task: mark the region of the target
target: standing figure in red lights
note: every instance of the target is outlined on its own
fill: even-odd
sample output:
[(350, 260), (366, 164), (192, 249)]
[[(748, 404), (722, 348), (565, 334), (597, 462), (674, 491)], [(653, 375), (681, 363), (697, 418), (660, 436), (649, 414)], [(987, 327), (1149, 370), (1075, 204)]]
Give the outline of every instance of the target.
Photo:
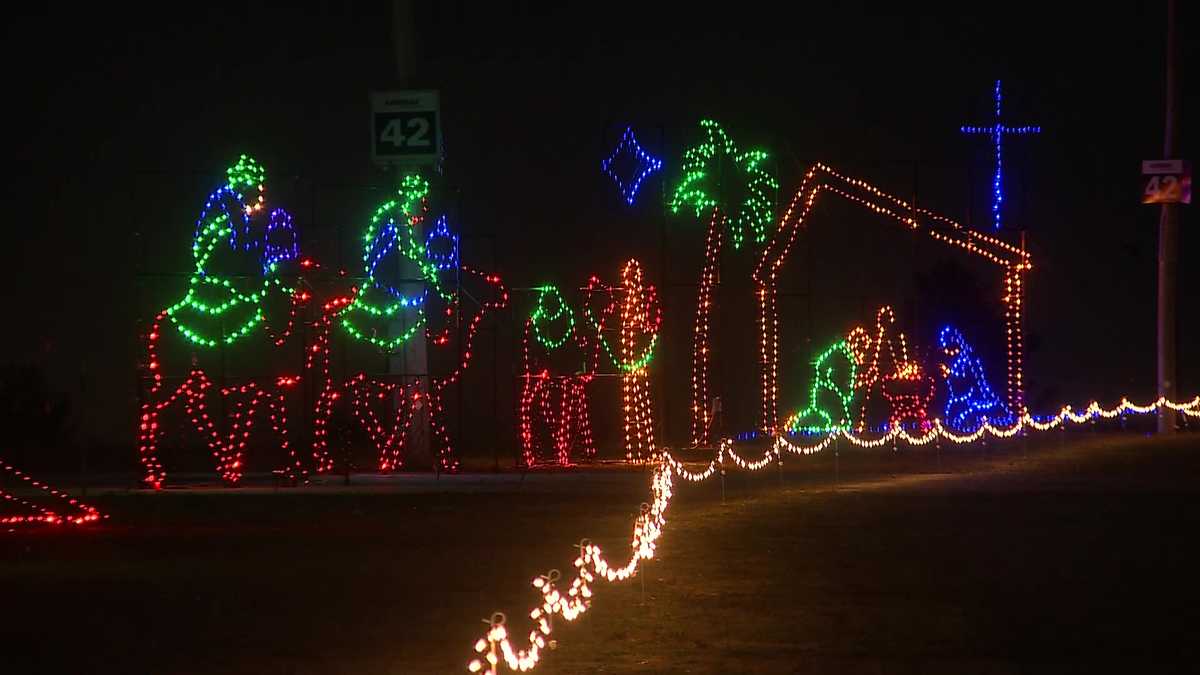
[[(655, 459), (657, 455), (648, 382), (648, 370), (658, 340), (662, 317), (656, 289), (653, 285), (645, 286), (641, 264), (635, 259), (631, 259), (622, 268), (620, 286), (605, 286), (595, 275), (590, 279), (586, 288), (585, 308), (593, 325), (595, 339), (608, 353), (620, 371), (622, 378), (622, 404), (623, 428), (627, 460), (641, 462)], [(611, 298), (598, 321), (590, 312), (590, 297), (597, 292), (607, 292)], [(615, 316), (619, 318), (620, 347), (615, 353), (604, 336)]]
[(555, 286), (538, 287), (538, 303), (524, 324), (522, 351), (523, 363), (522, 388), (518, 409), (520, 436), (525, 466), (533, 466), (541, 460), (541, 431), (548, 431), (555, 450), (555, 462), (561, 466), (570, 466), (573, 451), (578, 447), (586, 459), (595, 456), (595, 446), (591, 431), (586, 388), (593, 379), (598, 366), (600, 346), (598, 340), (589, 338), (587, 331), (580, 330), (574, 312)]

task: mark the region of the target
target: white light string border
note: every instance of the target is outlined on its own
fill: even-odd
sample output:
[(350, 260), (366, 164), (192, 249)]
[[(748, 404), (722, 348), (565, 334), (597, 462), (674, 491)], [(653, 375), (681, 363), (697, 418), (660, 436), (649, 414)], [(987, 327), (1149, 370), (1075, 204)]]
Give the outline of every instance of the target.
[(640, 516), (635, 519), (629, 559), (620, 565), (609, 562), (599, 546), (584, 538), (578, 546), (580, 552), (574, 562), (576, 572), (567, 588), (559, 589), (560, 575), (556, 569), (533, 579), (532, 584), (541, 594), (541, 602), (527, 614), (535, 624), (528, 634), (528, 647), (517, 647), (510, 636), (505, 615), (498, 612), (484, 622), (490, 624), (487, 631), (473, 646), (478, 656), (468, 663), (469, 672), (497, 675), (502, 664), (513, 672), (525, 672), (537, 667), (545, 650), (557, 646), (551, 637), (556, 616), (571, 623), (586, 612), (594, 595), (592, 585), (599, 579), (612, 582), (628, 580), (636, 575), (643, 561), (652, 559), (666, 522), (665, 514), (673, 494), (673, 476), (696, 484), (723, 472), (726, 457), (741, 470), (757, 471), (782, 462), (782, 452), (799, 455), (812, 455), (827, 448), (841, 437), (860, 447), (878, 447), (900, 440), (918, 447), (942, 438), (957, 444), (974, 442), (987, 435), (999, 438), (1012, 438), (1023, 430), (1044, 431), (1065, 427), (1068, 422), (1079, 424), (1098, 418), (1111, 419), (1130, 414), (1152, 414), (1164, 406), (1190, 417), (1200, 418), (1200, 395), (1187, 402), (1175, 402), (1160, 398), (1150, 404), (1138, 405), (1123, 397), (1116, 407), (1105, 409), (1095, 400), (1081, 412), (1075, 412), (1071, 406), (1064, 406), (1058, 414), (1041, 423), (1028, 413), (1010, 427), (994, 427), (985, 420), (972, 434), (956, 434), (936, 419), (927, 431), (915, 436), (897, 426), (881, 437), (869, 440), (845, 430), (835, 431), (808, 445), (796, 444), (779, 434), (759, 459), (746, 459), (736, 452), (730, 439), (721, 442), (715, 457), (700, 471), (690, 470), (665, 449), (661, 449), (651, 480), (651, 502), (642, 505)]

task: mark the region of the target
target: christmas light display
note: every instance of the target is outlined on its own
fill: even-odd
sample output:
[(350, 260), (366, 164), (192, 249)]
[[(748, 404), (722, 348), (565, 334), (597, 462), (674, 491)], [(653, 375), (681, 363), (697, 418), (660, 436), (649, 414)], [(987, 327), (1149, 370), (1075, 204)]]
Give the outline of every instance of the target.
[[(360, 373), (343, 385), (342, 392), (351, 402), (356, 420), (367, 433), (378, 454), (378, 467), (381, 472), (399, 470), (404, 465), (403, 449), (415, 416), (417, 404), (421, 399), (419, 381), (408, 387), (396, 382), (382, 382), (366, 378), (365, 374)], [(381, 417), (373, 403), (381, 404), (384, 409)]]
[[(292, 334), (298, 307), (312, 297), (304, 290), (287, 288), (277, 277), (279, 263), (299, 257), (292, 217), (280, 208), (265, 212), (265, 169), (244, 154), (227, 172), (227, 182), (209, 195), (197, 223), (192, 249), (194, 268), (184, 297), (157, 314), (146, 337), (146, 364), (152, 381), (140, 411), (138, 431), (139, 454), (148, 484), (159, 489), (167, 477), (158, 455), (162, 434), (161, 415), (178, 406), (194, 431), (206, 440), (220, 476), (228, 483), (237, 483), (244, 473), (245, 455), (256, 419), (269, 423), (282, 456), (287, 458), (279, 472), (294, 480), (307, 474), (290, 443), (285, 395), (300, 379), (286, 374), (265, 387), (251, 381), (238, 386), (215, 387), (206, 373), (195, 365), (178, 388), (165, 389), (158, 349), (163, 321), (169, 321), (193, 346), (210, 348), (229, 344), (262, 330), (275, 346), (282, 346)], [(289, 305), (287, 324), (278, 332), (270, 323), (262, 304), (270, 291), (279, 292)], [(220, 396), (230, 414), (219, 424), (208, 414), (214, 396)], [(260, 271), (260, 279), (238, 275), (224, 276), (216, 266)], [(229, 313), (239, 312), (232, 331), (227, 330)], [(200, 328), (199, 324), (215, 320), (216, 329)], [(265, 215), (266, 223), (259, 227), (258, 222)]]
[[(360, 372), (337, 384), (330, 376), (328, 332), (335, 319), (353, 336), (362, 338), (386, 351), (415, 335), (411, 327), (397, 340), (377, 340), (346, 324), (345, 313), (357, 308), (373, 314), (371, 303), (356, 303), (363, 291), (350, 298), (335, 298), (325, 305), (322, 317), (317, 323), (306, 366), (314, 381), (322, 383), (314, 411), (313, 458), (318, 472), (332, 470), (334, 461), (329, 450), (329, 424), (336, 404), (344, 399), (354, 415), (357, 425), (367, 431), (378, 456), (378, 470), (388, 472), (403, 468), (405, 445), (415, 422), (425, 411), (430, 427), (440, 471), (455, 472), (459, 467), (445, 423), (444, 393), (470, 364), (475, 336), (485, 315), (507, 306), (508, 293), (500, 278), (459, 263), (458, 238), (450, 230), (443, 215), (419, 246), (410, 226), (420, 223), (427, 206), (417, 198), (424, 199), (428, 186), (417, 176), (406, 176), (401, 195), (408, 194), (409, 206), (401, 209), (410, 227), (395, 226), (395, 218), (384, 221), (382, 215), (398, 207), (385, 205), (378, 210), (364, 239), (369, 241), (364, 259), (369, 269), (392, 250), (402, 250), (422, 268), (427, 298), (432, 290), (446, 305), (437, 315), (443, 319), (437, 327), (431, 324), (425, 303), (406, 305), (417, 310), (427, 343), (435, 352), (454, 349), (453, 338), (459, 320), (465, 323), (454, 366), (447, 372), (430, 376), (427, 389), (418, 376), (405, 383), (372, 378)], [(461, 291), (447, 289), (439, 274), (447, 272), (482, 281), (489, 293), (465, 322)], [(378, 280), (373, 287), (380, 292), (405, 301), (399, 291)], [(381, 243), (379, 231), (392, 232)], [(397, 249), (407, 239), (409, 243), (405, 249)], [(421, 214), (417, 214), (416, 203), (420, 203)]]
[[(508, 292), (499, 276), (482, 272), (466, 265), (459, 265), (459, 271), (465, 277), (479, 279), (487, 286), (491, 296), (481, 302), (465, 323), (465, 331), (457, 355), (458, 361), (455, 367), (448, 372), (430, 378), (429, 405), (429, 421), (437, 447), (438, 459), (442, 471), (457, 471), (460, 463), (455, 457), (444, 419), (444, 391), (456, 381), (470, 364), (474, 339), (485, 316), (507, 306), (508, 302)], [(430, 335), (430, 343), (434, 349), (452, 347), (448, 336), (451, 322), (462, 320), (463, 306), (461, 289), (453, 293), (452, 304), (446, 308), (445, 315), (449, 320), (441, 336), (436, 338)]]
[(299, 479), (307, 474), (287, 437), (287, 408), (283, 393), (300, 382), (298, 377), (279, 377), (269, 392), (252, 381), (237, 387), (220, 387), (217, 392), (224, 399), (232, 402), (231, 429), (223, 436), (209, 413), (210, 391), (214, 386), (202, 369), (193, 368), (184, 382), (164, 396), (160, 361), (157, 352), (165, 311), (157, 316), (147, 337), (148, 367), (152, 374), (152, 383), (148, 398), (142, 405), (139, 423), (139, 456), (146, 474), (143, 480), (154, 488), (161, 488), (166, 479), (166, 472), (158, 457), (158, 449), (163, 431), (160, 419), (165, 412), (180, 404), (194, 431), (206, 440), (221, 478), (231, 484), (239, 482), (244, 472), (244, 453), (250, 437), (256, 413), (266, 401), (266, 421), (270, 424), (281, 451), (287, 455), (287, 462), (279, 471), (291, 479)]
[[(437, 272), (457, 265), (458, 239), (451, 235), (443, 215), (423, 242), (418, 243), (415, 228), (424, 221), (430, 185), (417, 173), (403, 176), (396, 195), (376, 208), (363, 235), (364, 283), (349, 296), (329, 299), (314, 327), (313, 344), (307, 348), (306, 370), (320, 386), (313, 413), (312, 457), (317, 473), (333, 470), (335, 462), (329, 448), (329, 429), (335, 405), (342, 400), (353, 414), (357, 425), (367, 432), (378, 458), (377, 468), (384, 473), (401, 469), (404, 461), (404, 448), (415, 418), (431, 398), (418, 377), (404, 383), (368, 377), (366, 373), (356, 373), (339, 383), (332, 379), (330, 365), (330, 331), (335, 322), (352, 337), (369, 343), (388, 353), (428, 329), (427, 303), (431, 289), (444, 299), (450, 299), (441, 286)], [(407, 293), (376, 272), (393, 253), (417, 267), (421, 276), (419, 293)], [(439, 458), (443, 469), (455, 465), (444, 443)], [(388, 335), (402, 314), (410, 319), (397, 335)], [(440, 240), (450, 241), (449, 251), (435, 251)], [(369, 322), (372, 326), (369, 333), (361, 327)]]
[[(336, 297), (323, 304), (321, 315), (313, 327), (313, 344), (306, 346), (305, 374), (311, 380), (322, 384), (314, 408), (311, 452), (315, 472), (320, 473), (331, 471), (334, 467), (334, 461), (329, 449), (330, 421), (332, 417), (334, 404), (346, 395), (347, 385), (360, 379), (357, 374), (346, 383), (336, 383), (332, 376), (330, 365), (330, 334), (336, 315), (351, 302), (351, 297)], [(389, 445), (375, 444), (381, 467), (386, 466), (390, 469), (398, 468), (400, 451)], [(403, 443), (407, 434), (389, 434), (381, 438), (396, 443)], [(364, 406), (358, 405), (353, 409), (361, 415)], [(378, 434), (372, 434), (374, 440), (382, 437)]]
[[(728, 236), (734, 249), (739, 249), (747, 236), (760, 244), (764, 241), (774, 216), (774, 195), (780, 185), (766, 167), (767, 152), (757, 149), (740, 151), (718, 122), (706, 119), (699, 122), (705, 140), (684, 151), (680, 181), (673, 192), (670, 204), (672, 212), (677, 213), (686, 206), (695, 211), (697, 217), (709, 216), (709, 223), (705, 241), (705, 257), (698, 286), (696, 317), (693, 334), (692, 445), (707, 445), (710, 441), (711, 396), (709, 382), (709, 366), (712, 350), (710, 327), (714, 287), (718, 283), (722, 243), (728, 226)], [(729, 195), (731, 183), (740, 186), (741, 201)]]
[[(448, 227), (446, 215), (442, 215), (436, 222), (435, 227), (427, 234), (425, 246), (426, 257), (436, 270), (446, 270), (457, 269), (459, 265), (459, 239), (457, 235), (452, 233)], [(444, 251), (439, 250), (444, 243)]]
[[(705, 138), (700, 144), (687, 148), (683, 155), (680, 181), (673, 193), (670, 203), (671, 210), (676, 213), (686, 206), (695, 211), (697, 218), (716, 210), (724, 212), (729, 220), (729, 235), (732, 246), (737, 250), (748, 236), (758, 243), (763, 243), (774, 216), (774, 194), (779, 188), (778, 182), (765, 166), (768, 154), (761, 149), (739, 150), (720, 124), (706, 118), (699, 123)], [(734, 200), (722, 193), (722, 179), (743, 184), (742, 199), (735, 209), (729, 208)], [(730, 166), (737, 175), (722, 176), (724, 166)]]
[[(609, 330), (608, 322), (619, 314), (620, 351), (614, 359), (622, 377), (622, 407), (626, 457), (627, 461), (643, 461), (651, 459), (657, 454), (653, 441), (652, 416), (648, 382), (648, 368), (657, 342), (662, 319), (656, 288), (652, 285), (644, 285), (642, 268), (637, 260), (632, 259), (622, 267), (620, 287), (605, 286), (596, 275), (590, 278), (585, 288), (585, 307), (593, 326), (595, 339), (602, 344), (606, 343), (605, 332)], [(595, 293), (605, 293), (611, 298), (598, 320), (590, 311), (591, 299)], [(606, 344), (605, 348), (612, 357), (612, 351)]]
[[(365, 283), (350, 296), (334, 298), (324, 305), (321, 318), (314, 325), (313, 344), (307, 348), (306, 372), (322, 387), (314, 408), (312, 453), (317, 472), (332, 470), (334, 462), (329, 446), (329, 425), (336, 405), (342, 400), (353, 413), (357, 425), (366, 431), (377, 452), (379, 471), (398, 471), (404, 464), (404, 448), (415, 421), (427, 414), (440, 471), (456, 471), (458, 467), (444, 419), (444, 393), (470, 363), (474, 338), (485, 315), (506, 306), (509, 297), (500, 277), (460, 264), (459, 237), (451, 232), (445, 215), (440, 216), (420, 243), (414, 228), (424, 222), (430, 185), (420, 175), (410, 174), (403, 178), (397, 196), (377, 208), (363, 237)], [(403, 382), (370, 377), (360, 372), (339, 383), (332, 379), (329, 365), (330, 327), (336, 323), (353, 337), (367, 342), (384, 351), (392, 351), (420, 334), (434, 352), (455, 349), (454, 336), (461, 335), (453, 367), (447, 372), (430, 376), (427, 388), (418, 376)], [(376, 274), (382, 261), (391, 254), (401, 255), (417, 267), (422, 277), (411, 282), (424, 288), (417, 294), (406, 293)], [(469, 318), (465, 318), (461, 290), (443, 280), (443, 275), (483, 281), (491, 297), (484, 298)], [(384, 319), (394, 322), (403, 310), (414, 316), (398, 335), (380, 337), (380, 325), (367, 334), (359, 325), (366, 321)], [(431, 301), (436, 299), (445, 306), (441, 311), (431, 311)], [(455, 332), (461, 320), (465, 327)]]
[(1068, 422), (1083, 423), (1095, 418), (1113, 418), (1127, 414), (1153, 414), (1163, 406), (1200, 419), (1200, 399), (1199, 395), (1185, 404), (1160, 399), (1142, 407), (1123, 399), (1114, 409), (1104, 409), (1094, 402), (1081, 414), (1074, 413), (1068, 405), (1047, 422), (1039, 422), (1025, 414), (1010, 428), (998, 429), (985, 421), (973, 434), (959, 435), (945, 427), (936, 418), (915, 437), (903, 425), (892, 425), (886, 435), (873, 440), (862, 439), (847, 429), (840, 429), (809, 445), (796, 445), (784, 435), (777, 435), (759, 459), (748, 459), (735, 452), (733, 441), (725, 440), (718, 445), (716, 457), (695, 471), (668, 452), (662, 452), (652, 474), (649, 503), (643, 504), (640, 515), (635, 519), (629, 560), (620, 565), (609, 561), (600, 548), (585, 538), (578, 546), (579, 552), (574, 562), (575, 572), (568, 585), (560, 585), (561, 575), (556, 570), (534, 577), (532, 584), (539, 594), (539, 603), (527, 614), (534, 625), (526, 636), (528, 646), (522, 647), (515, 643), (504, 613), (493, 613), (486, 633), (473, 644), (475, 656), (467, 665), (468, 672), (498, 675), (502, 666), (513, 672), (527, 672), (537, 667), (551, 643), (555, 617), (572, 623), (592, 606), (598, 582), (618, 582), (633, 578), (640, 570), (642, 562), (653, 558), (665, 528), (665, 515), (674, 493), (674, 477), (697, 484), (725, 472), (726, 460), (742, 470), (755, 471), (766, 469), (777, 463), (784, 452), (797, 455), (811, 455), (826, 449), (839, 437), (862, 447), (879, 447), (901, 440), (918, 446), (942, 439), (955, 443), (971, 443), (987, 435), (1003, 438), (1015, 436), (1024, 429), (1049, 431)]
[[(363, 235), (363, 283), (324, 303), (320, 316), (313, 324), (303, 372), (320, 388), (314, 407), (311, 443), (313, 467), (318, 472), (333, 470), (333, 458), (329, 450), (329, 421), (336, 404), (343, 403), (374, 444), (382, 472), (401, 468), (406, 438), (421, 413), (427, 414), (441, 470), (457, 470), (445, 423), (443, 396), (471, 361), (473, 341), (484, 315), (506, 305), (508, 295), (499, 277), (460, 264), (458, 237), (451, 232), (445, 216), (439, 218), (421, 241), (415, 232), (428, 210), (429, 183), (417, 174), (403, 176), (396, 196), (377, 208)], [(292, 217), (279, 208), (265, 214), (265, 173), (253, 159), (243, 156), (227, 172), (227, 183), (210, 195), (199, 220), (193, 251), (195, 268), (186, 297), (161, 313), (147, 337), (148, 366), (152, 381), (139, 424), (139, 446), (148, 484), (161, 488), (166, 475), (158, 456), (162, 414), (172, 407), (180, 408), (194, 430), (206, 439), (223, 480), (238, 483), (244, 472), (245, 454), (256, 421), (268, 420), (288, 461), (279, 472), (298, 480), (309, 474), (290, 445), (285, 394), (300, 381), (299, 375), (284, 375), (267, 387), (254, 382), (218, 389), (204, 371), (195, 367), (180, 386), (165, 390), (157, 350), (161, 322), (167, 318), (194, 344), (208, 347), (231, 343), (261, 328), (278, 348), (294, 333), (299, 308), (313, 297), (302, 282), (290, 290), (275, 278), (281, 262), (298, 259), (301, 271), (320, 267), (309, 258), (300, 259)], [(430, 376), (426, 387), (418, 377), (402, 382), (359, 373), (335, 382), (329, 364), (330, 332), (335, 326), (387, 353), (420, 335), (435, 351), (457, 350), (453, 367)], [(262, 287), (239, 288), (242, 277), (222, 278), (211, 270), (212, 257), (227, 250), (235, 254), (253, 252), (262, 273)], [(217, 317), (223, 326), (227, 311), (240, 307), (246, 313), (231, 333), (202, 331), (180, 317), (186, 313)], [(448, 291), (441, 275), (453, 277), (483, 281), (486, 296), (471, 312), (464, 308), (461, 293)], [(280, 289), (290, 304), (286, 325), (271, 325), (261, 305), (270, 289)], [(417, 269), (420, 278), (394, 283), (384, 271), (396, 269), (389, 261), (398, 257)], [(214, 419), (210, 413), (217, 394), (230, 412), (225, 420)], [(430, 305), (439, 302), (437, 329), (430, 324)], [(265, 227), (253, 230), (253, 219), (261, 213), (267, 216)], [(214, 289), (224, 296), (216, 303), (202, 299)]]
[[(265, 276), (276, 270), (279, 264), (288, 260), (293, 260), (299, 257), (298, 239), (293, 223), (293, 217), (282, 209), (277, 208), (271, 211), (264, 240), (263, 275)], [(276, 230), (280, 231), (282, 235), (275, 235)], [(281, 237), (285, 240), (282, 243), (278, 241)]]
[(930, 427), (928, 408), (937, 392), (934, 379), (927, 376), (920, 364), (914, 361), (907, 361), (882, 380), (880, 389), (883, 396), (888, 400), (890, 409), (889, 428), (908, 425), (924, 430)]
[(622, 369), (623, 409), (628, 412), (632, 406), (633, 418), (625, 420), (626, 458), (632, 462), (656, 457), (647, 370), (649, 362), (658, 338), (662, 317), (654, 285), (644, 286), (641, 265), (635, 260), (631, 260), (622, 268), (621, 341), (621, 365)]
[[(764, 248), (753, 275), (759, 305), (761, 384), (762, 408), (759, 428), (773, 435), (779, 422), (777, 394), (779, 341), (779, 324), (776, 305), (779, 274), (820, 193), (827, 191), (893, 219), (910, 229), (921, 230), (935, 240), (961, 249), (1001, 267), (1004, 277), (1004, 293), (1001, 299), (1005, 306), (1008, 389), (1007, 408), (1019, 417), (1025, 416), (1023, 370), (1023, 276), (1032, 266), (1027, 252), (995, 237), (971, 230), (952, 220), (923, 208), (917, 208), (864, 182), (841, 174), (823, 164), (816, 164), (806, 174), (800, 187), (782, 218), (778, 229)], [(861, 378), (872, 372), (869, 367), (859, 374)]]
[[(273, 275), (278, 262), (288, 255), (287, 249), (270, 247), (267, 238), (275, 228), (291, 229), (291, 217), (281, 210), (273, 211), (260, 237), (252, 236), (252, 219), (261, 216), (265, 203), (265, 171), (252, 159), (243, 154), (237, 163), (227, 170), (228, 182), (210, 194), (198, 219), (192, 248), (194, 270), (183, 298), (167, 308), (166, 314), (184, 336), (197, 346), (212, 347), (231, 343), (250, 334), (264, 319), (261, 302), (273, 288), (286, 292)], [(263, 270), (262, 279), (246, 281), (237, 276), (225, 276), (210, 268), (220, 259), (231, 258), (235, 267), (240, 258), (248, 255)], [(216, 321), (217, 326), (212, 329), (201, 328), (198, 324)]]
[[(662, 161), (651, 156), (638, 143), (631, 127), (627, 127), (618, 144), (609, 157), (601, 162), (602, 171), (613, 180), (628, 205), (632, 206), (644, 179), (654, 172), (662, 169)], [(633, 173), (628, 177), (623, 177), (617, 172), (617, 168), (622, 162), (623, 158), (632, 165)]]
[[(414, 228), (423, 222), (427, 208), (425, 200), (429, 192), (429, 183), (418, 174), (409, 174), (403, 177), (396, 197), (385, 202), (377, 208), (363, 236), (364, 246), (363, 258), (365, 282), (340, 315), (341, 326), (352, 336), (389, 352), (396, 350), (407, 341), (420, 334), (427, 322), (426, 303), (430, 292), (438, 293), (448, 304), (454, 301), (440, 283), (436, 271), (447, 262), (444, 258), (427, 259), (425, 243), (417, 241)], [(418, 269), (424, 288), (419, 294), (409, 294), (388, 283), (378, 274), (380, 264), (391, 254), (402, 256)], [(401, 325), (398, 334), (388, 335), (402, 312), (413, 318)]]
[(889, 423), (893, 425), (898, 418), (921, 417), (921, 421), (927, 421), (925, 415), (918, 413), (919, 401), (909, 398), (917, 392), (904, 390), (919, 389), (924, 377), (917, 366), (909, 360), (906, 336), (901, 332), (893, 333), (892, 328), (895, 322), (894, 310), (889, 306), (884, 306), (877, 311), (874, 337), (870, 337), (865, 329), (856, 326), (848, 337), (848, 342), (854, 345), (854, 353), (861, 359), (860, 363), (863, 367), (858, 373), (854, 388), (861, 401), (856, 430), (862, 433), (868, 426), (867, 418), (871, 400), (878, 395), (888, 399), (890, 407)]
[[(522, 346), (522, 388), (518, 408), (518, 419), (524, 466), (535, 466), (545, 454), (540, 445), (537, 422), (550, 431), (555, 450), (555, 461), (562, 466), (570, 465), (573, 448), (579, 445), (584, 456), (591, 459), (596, 452), (591, 432), (587, 393), (587, 387), (597, 371), (599, 358), (598, 339), (589, 340), (587, 332), (578, 330), (574, 312), (555, 286), (538, 287), (537, 304), (525, 323)], [(555, 368), (562, 363), (580, 365), (569, 372), (559, 372)]]
[(1001, 226), (1001, 206), (1004, 201), (1002, 179), (1002, 139), (1005, 134), (1018, 135), (1040, 134), (1041, 128), (1037, 126), (1028, 126), (1012, 127), (1004, 125), (1001, 120), (1002, 97), (1001, 92), (1001, 80), (996, 80), (994, 88), (994, 121), (992, 125), (987, 127), (965, 126), (960, 127), (961, 132), (967, 134), (986, 134), (992, 137), (993, 147), (994, 172), (991, 189), (992, 197), (991, 208), (992, 212), (994, 229), (999, 230)]
[(62, 509), (66, 514), (37, 501), (16, 495), (0, 486), (0, 507), (6, 507), (6, 510), (16, 509), (20, 512), (12, 516), (0, 511), (0, 525), (8, 526), (29, 524), (80, 525), (96, 521), (104, 517), (97, 509), (80, 501), (21, 471), (0, 458), (0, 478), (15, 481), (18, 486), (35, 490), (52, 504), (63, 504)]
[[(840, 340), (829, 347), (815, 359), (807, 406), (789, 418), (784, 426), (789, 432), (814, 433), (828, 433), (835, 430), (848, 428), (852, 421), (851, 404), (854, 398), (857, 375), (858, 361), (847, 340)], [(832, 396), (840, 406), (831, 412), (821, 405), (821, 399)]]
[(952, 326), (944, 326), (939, 335), (939, 344), (947, 360), (943, 367), (947, 390), (943, 419), (948, 426), (960, 432), (974, 431), (987, 419), (997, 423), (1011, 416), (999, 398), (989, 386), (981, 360), (960, 332)]

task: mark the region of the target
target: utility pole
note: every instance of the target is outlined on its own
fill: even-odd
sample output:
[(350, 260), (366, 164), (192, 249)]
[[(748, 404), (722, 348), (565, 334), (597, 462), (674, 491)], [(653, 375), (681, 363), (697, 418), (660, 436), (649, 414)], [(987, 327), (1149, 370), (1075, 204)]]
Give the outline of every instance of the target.
[[(1176, 288), (1177, 248), (1180, 204), (1164, 202), (1161, 206), (1158, 239), (1157, 363), (1157, 394), (1173, 401), (1176, 395)], [(1177, 37), (1177, 0), (1167, 0), (1166, 70), (1165, 89), (1165, 125), (1163, 159), (1177, 159), (1179, 152), (1178, 46)], [(1165, 406), (1159, 408), (1157, 430), (1160, 435), (1173, 434), (1176, 428), (1176, 412)]]
[[(424, 330), (419, 330), (416, 335), (401, 344), (387, 356), (387, 371), (404, 386), (398, 390), (406, 400), (394, 400), (393, 404), (398, 411), (403, 406), (414, 406), (411, 387), (416, 387), (423, 400), (419, 410), (411, 410), (413, 430), (429, 431), (432, 420), (427, 398), (432, 389), (429, 358)], [(415, 0), (392, 0), (392, 35), (396, 67), (395, 87), (401, 89), (413, 88), (418, 70), (418, 34), (415, 15)], [(398, 255), (395, 270), (398, 291), (418, 298), (426, 288), (420, 267), (406, 256)], [(430, 447), (431, 433), (412, 433), (407, 443), (410, 455), (416, 458), (428, 455), (436, 471), (440, 466)], [(393, 194), (405, 172), (405, 166), (393, 164), (388, 166), (386, 177), (392, 181), (387, 187), (387, 194)], [(402, 313), (392, 322), (390, 329), (392, 336), (412, 330), (414, 319)], [(413, 226), (415, 237), (424, 242), (426, 225), (418, 224)]]

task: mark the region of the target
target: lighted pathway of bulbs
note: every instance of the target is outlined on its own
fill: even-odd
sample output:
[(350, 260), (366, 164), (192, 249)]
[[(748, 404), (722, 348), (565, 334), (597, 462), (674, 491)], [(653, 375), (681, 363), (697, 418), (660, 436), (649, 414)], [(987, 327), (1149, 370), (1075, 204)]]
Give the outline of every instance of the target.
[(555, 618), (573, 622), (588, 609), (594, 593), (592, 585), (598, 578), (612, 582), (630, 579), (637, 574), (641, 562), (652, 558), (665, 524), (665, 513), (673, 494), (673, 475), (691, 482), (701, 482), (723, 471), (726, 457), (740, 469), (755, 471), (780, 463), (784, 452), (799, 455), (811, 455), (823, 450), (840, 438), (860, 447), (877, 447), (899, 441), (918, 446), (944, 439), (956, 444), (970, 443), (986, 436), (1010, 438), (1024, 431), (1048, 431), (1070, 423), (1081, 424), (1097, 418), (1111, 419), (1126, 415), (1156, 413), (1160, 407), (1167, 407), (1189, 417), (1200, 418), (1200, 395), (1187, 402), (1179, 403), (1161, 399), (1146, 405), (1138, 405), (1124, 399), (1113, 409), (1104, 409), (1095, 401), (1080, 413), (1066, 406), (1055, 416), (1041, 423), (1028, 414), (1011, 427), (997, 428), (985, 422), (974, 433), (959, 434), (945, 427), (936, 419), (925, 432), (914, 435), (897, 426), (881, 437), (868, 440), (844, 430), (832, 433), (811, 444), (799, 445), (779, 435), (758, 459), (748, 459), (737, 454), (730, 439), (720, 442), (716, 455), (703, 470), (689, 471), (681, 461), (664, 451), (655, 467), (651, 483), (651, 502), (643, 504), (634, 524), (630, 558), (622, 566), (609, 562), (600, 547), (585, 539), (580, 542), (575, 575), (566, 589), (560, 588), (560, 573), (556, 570), (534, 578), (532, 584), (541, 593), (540, 604), (528, 613), (534, 625), (528, 634), (528, 647), (516, 648), (508, 632), (506, 615), (497, 612), (488, 620), (489, 630), (473, 645), (478, 656), (467, 665), (470, 672), (497, 675), (502, 664), (512, 671), (527, 671), (536, 667), (546, 649), (556, 646), (551, 639)]

